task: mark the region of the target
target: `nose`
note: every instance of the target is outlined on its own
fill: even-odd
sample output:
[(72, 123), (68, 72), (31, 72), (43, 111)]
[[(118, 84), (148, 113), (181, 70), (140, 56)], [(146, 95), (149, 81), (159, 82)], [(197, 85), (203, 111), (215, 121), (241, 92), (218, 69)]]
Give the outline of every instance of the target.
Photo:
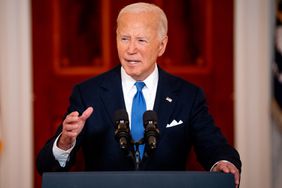
[(136, 52), (136, 45), (134, 41), (132, 40), (128, 43), (128, 46), (127, 50), (128, 54), (135, 54)]

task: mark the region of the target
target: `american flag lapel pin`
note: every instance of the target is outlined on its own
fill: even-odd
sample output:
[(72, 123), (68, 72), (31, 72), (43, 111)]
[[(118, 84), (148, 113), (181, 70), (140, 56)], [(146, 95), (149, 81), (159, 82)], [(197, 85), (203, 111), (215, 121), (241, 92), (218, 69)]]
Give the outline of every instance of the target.
[(166, 100), (171, 103), (172, 101), (173, 100), (169, 97), (166, 97)]

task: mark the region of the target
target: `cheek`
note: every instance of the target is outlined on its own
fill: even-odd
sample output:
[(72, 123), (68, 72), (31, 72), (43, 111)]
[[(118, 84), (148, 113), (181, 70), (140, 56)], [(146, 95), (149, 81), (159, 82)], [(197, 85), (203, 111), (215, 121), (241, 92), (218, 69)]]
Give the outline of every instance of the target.
[(144, 53), (146, 57), (149, 61), (155, 61), (158, 56), (159, 52), (159, 51), (155, 49), (157, 48), (150, 48), (148, 49), (144, 52)]
[(123, 56), (125, 52), (125, 48), (124, 45), (117, 45), (117, 50), (119, 57), (122, 57)]
[(118, 52), (121, 51), (122, 51), (122, 45), (119, 43), (117, 43), (117, 48)]

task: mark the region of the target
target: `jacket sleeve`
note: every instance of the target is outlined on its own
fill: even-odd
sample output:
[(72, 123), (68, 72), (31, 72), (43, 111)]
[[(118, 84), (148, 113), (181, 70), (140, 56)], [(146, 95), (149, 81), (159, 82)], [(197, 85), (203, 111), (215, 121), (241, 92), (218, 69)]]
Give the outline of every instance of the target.
[(240, 172), (241, 170), (241, 163), (239, 155), (237, 151), (232, 146), (228, 144), (226, 139), (223, 135), (220, 130), (215, 124), (213, 119), (211, 115), (209, 114), (207, 104), (203, 92), (199, 89), (195, 97), (192, 113), (191, 127), (193, 134), (192, 135), (196, 154), (199, 161), (207, 171), (217, 162), (221, 160), (226, 160), (232, 163), (237, 167)]
[[(71, 151), (69, 159), (67, 162), (65, 167), (61, 167), (58, 161), (54, 157), (52, 148), (54, 143), (56, 139), (62, 131), (62, 125), (60, 125), (57, 130), (56, 134), (46, 142), (46, 143), (38, 154), (36, 164), (38, 172), (42, 175), (43, 172), (53, 172), (68, 171), (74, 162), (76, 153), (78, 150), (80, 146), (82, 136), (84, 131), (83, 130), (77, 138), (76, 144), (73, 150)], [(72, 94), (70, 97), (70, 104), (68, 108), (68, 110), (66, 114), (68, 114), (74, 111), (78, 111), (81, 114), (85, 109), (85, 107), (81, 98), (80, 91), (78, 86), (75, 86), (73, 90)]]

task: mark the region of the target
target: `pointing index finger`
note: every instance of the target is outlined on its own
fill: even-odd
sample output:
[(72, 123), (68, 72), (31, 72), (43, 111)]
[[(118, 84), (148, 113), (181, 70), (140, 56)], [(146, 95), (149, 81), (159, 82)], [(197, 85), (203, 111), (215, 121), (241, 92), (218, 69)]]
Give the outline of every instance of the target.
[(81, 120), (85, 121), (89, 118), (93, 111), (93, 107), (89, 107), (83, 112), (84, 113), (80, 116)]

